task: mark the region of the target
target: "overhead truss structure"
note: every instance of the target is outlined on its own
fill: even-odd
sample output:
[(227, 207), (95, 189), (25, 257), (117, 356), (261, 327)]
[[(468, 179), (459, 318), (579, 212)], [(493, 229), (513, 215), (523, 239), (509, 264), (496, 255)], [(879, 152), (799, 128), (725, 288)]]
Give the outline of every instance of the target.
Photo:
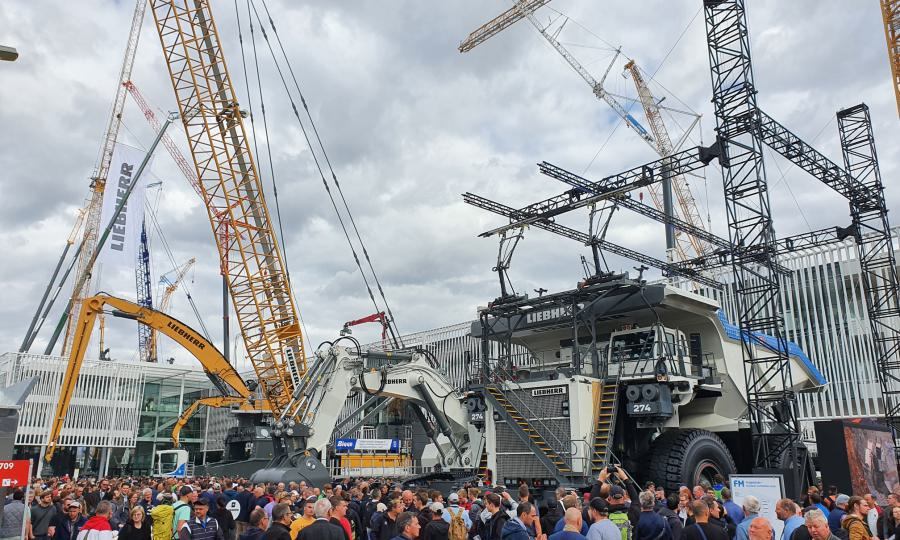
[[(551, 220), (536, 218), (525, 209), (516, 209), (471, 193), (465, 193), (462, 198), (466, 203), (506, 217), (515, 222), (525, 222), (529, 225), (575, 240), (586, 246), (593, 246), (632, 260), (660, 269), (667, 275), (682, 277), (715, 288), (721, 288), (722, 284), (703, 275), (699, 271), (654, 258), (609, 241), (595, 235), (588, 234), (557, 223)], [(490, 231), (481, 236), (496, 234)], [(504, 231), (511, 230), (504, 227)]]

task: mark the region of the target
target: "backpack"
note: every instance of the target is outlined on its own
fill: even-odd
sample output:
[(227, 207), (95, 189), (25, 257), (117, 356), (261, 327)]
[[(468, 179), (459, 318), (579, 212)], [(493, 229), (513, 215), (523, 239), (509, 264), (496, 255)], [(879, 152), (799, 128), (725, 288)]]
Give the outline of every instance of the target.
[(622, 540), (632, 540), (632, 532), (633, 527), (626, 512), (616, 512), (610, 513), (609, 518), (620, 530)]
[(377, 511), (377, 505), (379, 501), (373, 500), (368, 502), (362, 512), (362, 519), (364, 527), (372, 528), (373, 518)]
[(840, 528), (836, 531), (832, 531), (833, 535), (840, 540), (849, 540), (850, 536), (849, 537), (849, 533), (846, 529)]
[(151, 529), (152, 540), (171, 540), (173, 533), (172, 529), (174, 512), (172, 506), (167, 504), (161, 504), (152, 508), (149, 515), (152, 520), (153, 525)]
[(462, 517), (462, 513), (466, 511), (461, 507), (457, 513), (450, 512), (452, 516), (448, 533), (448, 540), (466, 540), (468, 536), (468, 530)]

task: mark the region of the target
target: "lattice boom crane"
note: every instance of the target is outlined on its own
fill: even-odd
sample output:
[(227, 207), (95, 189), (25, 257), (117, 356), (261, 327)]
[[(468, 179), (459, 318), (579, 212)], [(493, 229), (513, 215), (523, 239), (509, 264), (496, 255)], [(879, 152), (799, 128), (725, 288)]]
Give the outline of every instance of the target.
[[(174, 279), (170, 280), (164, 276), (161, 280), (167, 284), (158, 306), (158, 311), (162, 313), (167, 313), (171, 300), (172, 296), (190, 269), (196, 262), (196, 258), (191, 258), (176, 269)], [(149, 344), (149, 361), (154, 362), (158, 362), (158, 333), (155, 328), (147, 327), (150, 331)]]
[[(296, 307), (247, 136), (235, 91), (230, 77), (208, 0), (150, 0), (151, 8), (196, 169), (196, 173), (226, 275), (230, 294), (250, 362), (274, 415), (278, 417), (290, 402), (294, 389), (291, 372), (305, 373), (305, 351)], [(231, 234), (220, 234), (223, 223)]]
[[(657, 102), (634, 60), (630, 60), (625, 66), (634, 82), (649, 125), (654, 137), (657, 153), (663, 157), (672, 155), (675, 150), (663, 119)], [(683, 176), (679, 175), (672, 178), (671, 183), (683, 219), (692, 226), (700, 229), (704, 229), (703, 221), (692, 193)], [(701, 256), (710, 251), (711, 246), (696, 236), (676, 233), (676, 241), (683, 242), (687, 238), (696, 253)]]
[(892, 76), (892, 80), (898, 109), (898, 114), (900, 114), (900, 0), (881, 0), (881, 6), (885, 29), (885, 33)]
[(97, 244), (103, 201), (103, 195), (109, 168), (121, 123), (126, 93), (122, 83), (130, 79), (141, 28), (146, 8), (146, 0), (137, 0), (125, 53), (119, 76), (119, 84), (105, 134), (103, 145), (101, 149), (96, 171), (91, 183), (91, 197), (86, 214), (84, 234), (84, 244), (80, 253), (75, 282), (83, 285), (73, 290), (69, 309), (63, 317), (68, 318), (68, 322), (60, 321), (60, 327), (51, 341), (50, 348), (54, 345), (63, 324), (67, 324), (61, 355), (66, 356), (74, 338), (74, 329), (85, 292), (90, 290), (90, 276), (93, 269), (88, 266)]

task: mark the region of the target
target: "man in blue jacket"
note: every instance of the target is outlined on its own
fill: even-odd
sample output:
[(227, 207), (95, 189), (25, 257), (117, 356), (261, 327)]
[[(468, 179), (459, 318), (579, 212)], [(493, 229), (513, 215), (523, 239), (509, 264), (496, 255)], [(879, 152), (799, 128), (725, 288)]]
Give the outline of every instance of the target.
[(501, 532), (501, 540), (530, 540), (528, 529), (537, 517), (536, 511), (533, 505), (529, 502), (523, 502), (518, 505), (516, 509), (516, 517), (507, 521)]
[(664, 518), (655, 511), (656, 499), (655, 493), (650, 491), (644, 491), (639, 494), (639, 499), (641, 511), (636, 530), (635, 540), (671, 540), (672, 536), (666, 519)]
[(78, 501), (70, 500), (65, 503), (65, 515), (57, 518), (55, 533), (52, 540), (75, 540), (81, 528), (85, 523), (87, 519), (81, 514), (81, 505)]
[(830, 530), (834, 533), (841, 529), (841, 522), (846, 513), (847, 504), (849, 501), (849, 496), (845, 494), (838, 494), (835, 500), (834, 507), (828, 515), (828, 522)]

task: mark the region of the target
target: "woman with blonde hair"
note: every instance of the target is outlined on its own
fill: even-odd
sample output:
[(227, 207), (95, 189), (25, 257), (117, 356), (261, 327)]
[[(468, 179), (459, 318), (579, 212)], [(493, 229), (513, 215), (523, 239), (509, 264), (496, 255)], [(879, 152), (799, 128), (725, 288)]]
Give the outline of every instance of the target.
[(131, 508), (129, 518), (119, 533), (118, 540), (151, 540), (151, 528), (146, 516), (144, 509), (139, 504)]

